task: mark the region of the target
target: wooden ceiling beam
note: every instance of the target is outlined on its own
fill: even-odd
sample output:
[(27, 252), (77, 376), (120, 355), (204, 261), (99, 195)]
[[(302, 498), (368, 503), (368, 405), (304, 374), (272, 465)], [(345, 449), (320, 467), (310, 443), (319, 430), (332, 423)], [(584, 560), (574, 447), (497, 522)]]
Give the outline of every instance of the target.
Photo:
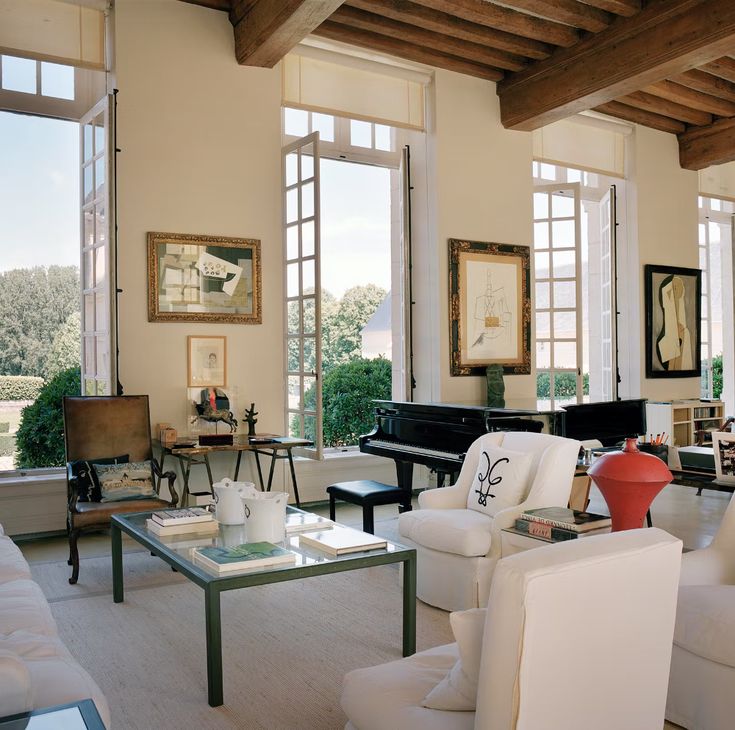
[(413, 0), (416, 4), (439, 11), (449, 12), (456, 17), (493, 28), (558, 46), (568, 47), (573, 45), (579, 40), (580, 34), (576, 29), (562, 24), (531, 16), (481, 0), (426, 0)]
[(728, 117), (735, 116), (735, 103), (709, 94), (698, 91), (668, 80), (660, 82), (644, 87), (643, 91), (661, 98), (715, 115)]
[(231, 0), (181, 0), (184, 2), (197, 5), (208, 8), (223, 11), (230, 11), (231, 7)]
[(678, 120), (685, 123), (700, 126), (705, 126), (713, 123), (712, 115), (644, 92), (634, 92), (616, 100), (624, 104)]
[(641, 0), (580, 0), (582, 3), (593, 6), (602, 10), (619, 15), (628, 17), (633, 15), (641, 10)]
[(583, 4), (574, 0), (501, 0), (503, 5), (523, 12), (527, 12), (545, 19), (563, 23), (570, 26), (593, 32), (598, 32), (606, 28), (613, 21), (613, 16), (593, 6)]
[(463, 58), (470, 61), (514, 71), (524, 68), (527, 64), (523, 57), (494, 49), (478, 44), (460, 40), (448, 35), (425, 30), (409, 24), (392, 20), (351, 7), (341, 7), (331, 16), (330, 20), (352, 28), (369, 32), (432, 49), (438, 52)]
[(230, 18), (234, 26), (236, 56), (239, 64), (271, 68), (297, 44), (327, 18), (342, 4), (343, 0), (256, 0), (233, 0)]
[(735, 60), (727, 56), (726, 56), (701, 66), (701, 70), (705, 71), (714, 75), (732, 82), (735, 82)]
[(689, 88), (734, 102), (735, 102), (735, 83), (698, 69), (693, 69), (670, 79), (675, 82)]
[(722, 119), (705, 128), (699, 128), (679, 134), (679, 150), (680, 164), (682, 168), (692, 170), (699, 170), (709, 166), (726, 163), (735, 160), (735, 119)]
[(651, 0), (644, 10), (633, 16), (620, 19), (605, 30), (584, 39), (571, 48), (559, 50), (550, 57), (508, 77), (498, 85), (501, 107), (501, 119), (506, 128), (529, 131), (590, 108), (599, 106), (649, 85), (721, 57), (735, 42), (735, 3), (730, 0)]
[(662, 131), (677, 134), (686, 131), (686, 125), (668, 117), (632, 107), (628, 105), (615, 101), (611, 101), (594, 107), (594, 111), (610, 115), (618, 118)]
[(373, 50), (382, 52), (409, 60), (497, 82), (504, 75), (502, 70), (489, 66), (464, 60), (458, 57), (442, 53), (433, 49), (419, 46), (343, 25), (330, 20), (324, 22), (312, 32), (316, 35)]
[(450, 14), (423, 7), (405, 0), (349, 0), (342, 7), (348, 6), (371, 12), (389, 19), (409, 23), (425, 30), (441, 33), (463, 40), (480, 44), (537, 60), (547, 58), (555, 48), (546, 43), (468, 21)]

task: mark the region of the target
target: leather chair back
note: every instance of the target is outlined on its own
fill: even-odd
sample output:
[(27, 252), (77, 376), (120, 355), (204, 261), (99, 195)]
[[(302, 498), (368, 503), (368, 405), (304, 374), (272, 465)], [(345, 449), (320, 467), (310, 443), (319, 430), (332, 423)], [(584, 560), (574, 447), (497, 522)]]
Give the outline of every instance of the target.
[(148, 395), (129, 396), (84, 396), (64, 397), (63, 404), (66, 461), (112, 457), (128, 453), (130, 463), (151, 459), (152, 453)]

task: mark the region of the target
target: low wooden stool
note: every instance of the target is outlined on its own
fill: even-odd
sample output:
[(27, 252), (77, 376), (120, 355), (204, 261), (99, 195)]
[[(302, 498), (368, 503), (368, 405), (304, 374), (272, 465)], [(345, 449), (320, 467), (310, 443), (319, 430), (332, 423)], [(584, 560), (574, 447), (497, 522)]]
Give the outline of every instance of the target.
[(335, 521), (335, 499), (362, 506), (363, 512), (363, 531), (374, 535), (374, 506), (388, 504), (399, 503), (399, 512), (412, 510), (411, 495), (402, 488), (370, 480), (357, 480), (337, 483), (330, 486), (326, 490), (329, 495), (330, 519)]

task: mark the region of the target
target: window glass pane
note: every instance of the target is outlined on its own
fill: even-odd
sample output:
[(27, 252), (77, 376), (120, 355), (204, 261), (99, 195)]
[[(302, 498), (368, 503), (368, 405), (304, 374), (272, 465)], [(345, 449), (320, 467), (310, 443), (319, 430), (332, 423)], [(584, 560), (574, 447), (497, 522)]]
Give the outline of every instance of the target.
[(286, 255), (288, 260), (292, 260), (297, 258), (299, 254), (298, 245), (298, 225), (293, 225), (288, 227), (287, 226), (286, 237), (287, 252)]
[(372, 123), (354, 120), (350, 120), (350, 145), (365, 148), (372, 148)]
[(36, 79), (36, 61), (26, 59), (2, 55), (2, 87), (6, 90), (35, 94), (37, 92)]
[(107, 332), (109, 329), (109, 323), (107, 317), (107, 298), (104, 293), (98, 292), (95, 296), (96, 309), (95, 316), (95, 324), (97, 332)]
[(288, 376), (288, 407), (291, 409), (296, 410), (301, 407), (301, 376)]
[(287, 264), (287, 297), (291, 298), (299, 295), (299, 279), (298, 275), (299, 267), (298, 263)]
[(555, 278), (564, 277), (574, 277), (576, 270), (576, 256), (574, 251), (554, 251), (553, 256), (553, 275)]
[(306, 415), (304, 418), (304, 429), (303, 438), (305, 438), (314, 441), (316, 438), (316, 416), (310, 415)]
[(574, 221), (552, 221), (552, 236), (554, 248), (563, 247), (575, 248), (575, 226)]
[(74, 68), (70, 66), (66, 66), (52, 63), (41, 62), (41, 92), (43, 96), (53, 97), (70, 100), (74, 100)]
[(534, 258), (534, 266), (535, 276), (537, 280), (541, 278), (548, 278), (550, 274), (550, 258), (548, 252), (543, 252), (541, 253), (535, 253)]
[(554, 347), (554, 368), (576, 368), (576, 343), (572, 342), (555, 342)]
[(375, 126), (375, 148), (384, 151), (391, 151), (391, 128), (385, 125), (377, 124)]
[(288, 418), (289, 422), (289, 436), (296, 438), (303, 438), (302, 423), (302, 418), (300, 414), (294, 413), (290, 413)]
[(304, 316), (304, 334), (311, 334), (315, 333), (315, 300), (312, 298), (307, 298), (303, 300)]
[(83, 257), (84, 263), (84, 283), (83, 285), (85, 289), (90, 289), (94, 287), (94, 254), (93, 249), (85, 252)]
[(91, 396), (97, 394), (96, 389), (96, 383), (94, 379), (85, 379), (84, 388), (84, 396)]
[(545, 163), (541, 163), (540, 168), (540, 178), (547, 180), (556, 180), (556, 169), (554, 165), (547, 164)]
[(545, 193), (534, 193), (533, 197), (534, 215), (534, 219), (548, 219), (549, 215), (548, 206), (548, 195)]
[(285, 156), (285, 182), (287, 186), (293, 185), (297, 182), (298, 170), (298, 156), (296, 152), (292, 152)]
[(303, 181), (313, 177), (314, 173), (313, 145), (309, 145), (303, 149), (310, 152), (302, 151), (300, 159), (301, 159), (301, 180)]
[(320, 140), (328, 142), (334, 142), (334, 116), (316, 113), (312, 113), (312, 131), (318, 131), (320, 136)]
[(300, 372), (300, 338), (288, 338), (288, 343), (287, 347), (288, 353), (288, 360), (287, 367), (289, 372)]
[(536, 364), (537, 368), (546, 368), (550, 367), (550, 343), (542, 341), (537, 341), (536, 346)]
[(304, 400), (304, 404), (306, 408), (314, 411), (316, 408), (316, 378), (312, 376), (303, 376)]
[(95, 269), (94, 284), (96, 288), (105, 282), (106, 272), (106, 247), (99, 247), (94, 249), (95, 259)]
[(298, 218), (298, 189), (291, 189), (286, 194), (286, 219), (287, 223), (295, 222)]
[(302, 187), (301, 212), (301, 218), (308, 218), (314, 216), (314, 197), (315, 193), (314, 188), (314, 183), (310, 182)]
[(536, 307), (540, 309), (547, 309), (550, 305), (550, 285), (546, 282), (535, 284), (536, 294)]
[(287, 318), (288, 334), (299, 334), (301, 331), (301, 318), (300, 320), (301, 307), (300, 303), (297, 299), (296, 301), (289, 301), (287, 304)]
[(109, 393), (108, 384), (106, 380), (97, 380), (97, 395), (108, 395)]
[(310, 292), (315, 291), (315, 259), (309, 259), (302, 262), (302, 284), (304, 292)]
[(84, 246), (90, 246), (94, 245), (95, 239), (95, 231), (93, 210), (89, 209), (83, 213), (83, 225), (84, 229), (83, 236)]
[(316, 371), (316, 340), (313, 338), (304, 338), (303, 344), (304, 348), (304, 371), (310, 373)]
[(574, 198), (558, 194), (552, 194), (552, 216), (555, 218), (570, 217), (574, 217)]
[(575, 292), (576, 288), (575, 282), (553, 282), (553, 306), (556, 308), (572, 308), (576, 306)]
[(550, 312), (536, 312), (536, 338), (546, 338), (550, 337)]
[(94, 153), (93, 146), (93, 129), (91, 124), (85, 124), (83, 131), (83, 148), (84, 160), (85, 162), (91, 159)]
[(90, 376), (94, 376), (96, 373), (95, 358), (95, 346), (94, 337), (84, 337), (85, 349), (85, 360), (84, 364), (85, 370), (85, 375)]
[(301, 229), (302, 233), (302, 256), (309, 256), (314, 255), (315, 251), (314, 244), (314, 234), (315, 224), (313, 220), (303, 222)]
[(582, 178), (581, 171), (572, 169), (567, 169), (567, 182), (581, 182)]
[(576, 314), (573, 312), (554, 312), (554, 338), (561, 338), (576, 339)]
[(107, 337), (101, 337), (97, 336), (96, 341), (97, 375), (103, 375), (109, 370), (109, 345)]
[(284, 108), (284, 119), (285, 135), (300, 137), (306, 136), (309, 132), (309, 115), (307, 111), (289, 108)]
[(105, 161), (103, 156), (95, 161), (95, 179), (96, 195), (101, 195), (104, 189), (105, 179)]
[(104, 113), (98, 116), (94, 121), (95, 152), (96, 156), (105, 150), (105, 126)]
[(539, 249), (549, 248), (549, 227), (547, 222), (534, 223), (534, 244), (535, 248)]
[(106, 231), (107, 231), (105, 212), (105, 204), (98, 204), (95, 208), (96, 213), (95, 228), (96, 243), (105, 243), (107, 239)]
[(93, 190), (93, 175), (92, 166), (91, 164), (84, 167), (83, 176), (83, 186), (84, 202), (87, 203), (92, 200)]

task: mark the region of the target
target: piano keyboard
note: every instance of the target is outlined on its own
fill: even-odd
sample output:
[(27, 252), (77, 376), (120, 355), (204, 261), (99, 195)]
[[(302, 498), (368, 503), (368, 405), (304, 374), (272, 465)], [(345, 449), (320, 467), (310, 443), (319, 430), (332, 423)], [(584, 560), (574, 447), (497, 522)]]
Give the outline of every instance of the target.
[(375, 447), (380, 447), (389, 449), (393, 451), (416, 454), (431, 457), (435, 457), (451, 461), (455, 461), (460, 465), (463, 460), (463, 454), (432, 449), (418, 446), (379, 439), (371, 439), (365, 444)]

